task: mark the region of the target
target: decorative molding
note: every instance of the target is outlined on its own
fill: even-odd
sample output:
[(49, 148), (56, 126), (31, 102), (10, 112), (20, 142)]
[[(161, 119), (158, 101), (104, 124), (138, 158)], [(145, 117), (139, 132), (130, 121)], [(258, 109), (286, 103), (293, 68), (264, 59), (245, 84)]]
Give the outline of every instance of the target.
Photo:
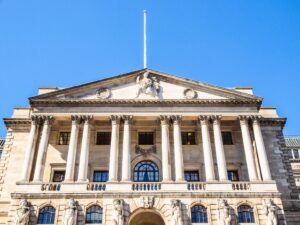
[(107, 88), (101, 88), (99, 89), (98, 89), (96, 93), (96, 97), (99, 99), (107, 99), (111, 97), (111, 90)]
[(155, 76), (151, 76), (149, 75), (150, 73), (149, 71), (145, 71), (142, 76), (140, 75), (139, 74), (136, 78), (136, 82), (139, 86), (138, 93), (137, 91), (136, 98), (138, 98), (140, 94), (145, 94), (157, 98), (161, 88), (159, 82)]
[(141, 146), (137, 145), (135, 147), (135, 152), (136, 154), (140, 154), (144, 156), (146, 156), (151, 153), (155, 153), (154, 154), (158, 151), (156, 151), (156, 146), (154, 145), (149, 148), (145, 149), (147, 148), (142, 148)]
[(144, 208), (149, 209), (153, 208), (154, 202), (154, 197), (152, 196), (144, 196), (142, 197), (141, 198), (141, 207)]
[(197, 98), (197, 93), (194, 89), (190, 88), (188, 88), (184, 90), (183, 93), (185, 99), (193, 99)]

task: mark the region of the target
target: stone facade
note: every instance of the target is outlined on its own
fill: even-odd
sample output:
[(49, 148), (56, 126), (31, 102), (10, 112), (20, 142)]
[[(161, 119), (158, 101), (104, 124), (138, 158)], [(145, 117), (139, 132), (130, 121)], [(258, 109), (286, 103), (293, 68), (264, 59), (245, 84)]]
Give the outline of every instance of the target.
[[(200, 223), (214, 225), (225, 225), (242, 224), (243, 216), (253, 224), (268, 225), (300, 223), (297, 217), (298, 191), (295, 184), (282, 133), (285, 119), (278, 116), (274, 108), (261, 107), (262, 99), (252, 94), (251, 88), (222, 88), (151, 70), (145, 69), (102, 80), (65, 89), (51, 88), (40, 88), (39, 95), (29, 98), (30, 107), (16, 108), (12, 117), (3, 119), (8, 130), (0, 166), (0, 224), (62, 224), (70, 225), (92, 223), (112, 225), (159, 224), (189, 224)], [(89, 211), (95, 208), (102, 219), (90, 218)], [(50, 208), (54, 213), (43, 221), (41, 214)], [(108, 179), (98, 181), (97, 172)]]

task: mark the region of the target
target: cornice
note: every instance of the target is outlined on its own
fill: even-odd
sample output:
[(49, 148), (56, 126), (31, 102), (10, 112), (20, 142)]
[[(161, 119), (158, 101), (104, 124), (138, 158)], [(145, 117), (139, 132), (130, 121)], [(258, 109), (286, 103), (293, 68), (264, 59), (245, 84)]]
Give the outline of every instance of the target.
[(22, 124), (27, 125), (31, 124), (31, 120), (30, 118), (26, 119), (22, 118), (3, 118), (3, 120), (6, 126), (16, 124)]
[(287, 118), (260, 118), (260, 124), (263, 126), (280, 126), (282, 129), (285, 125), (287, 120)]

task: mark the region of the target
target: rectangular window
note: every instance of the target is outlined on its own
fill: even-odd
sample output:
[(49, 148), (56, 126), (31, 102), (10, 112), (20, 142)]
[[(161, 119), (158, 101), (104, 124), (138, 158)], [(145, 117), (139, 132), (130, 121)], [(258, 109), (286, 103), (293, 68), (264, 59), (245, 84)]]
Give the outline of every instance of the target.
[(59, 137), (58, 144), (61, 145), (68, 145), (70, 140), (70, 134), (72, 133), (68, 132), (61, 132), (59, 133)]
[(222, 134), (223, 144), (226, 145), (233, 145), (232, 132), (228, 131), (223, 131)]
[(185, 180), (189, 182), (194, 182), (199, 181), (199, 172), (197, 171), (184, 171)]
[(108, 171), (94, 171), (93, 178), (93, 182), (104, 182), (108, 181), (108, 173), (109, 175)]
[(195, 145), (196, 143), (195, 136), (195, 132), (183, 132), (181, 133), (182, 141), (182, 145)]
[(154, 133), (152, 132), (139, 132), (138, 135), (138, 141), (139, 145), (154, 145)]
[(111, 132), (97, 132), (96, 139), (96, 145), (110, 145), (111, 141)]
[(238, 171), (236, 170), (229, 170), (227, 171), (228, 179), (228, 180), (233, 181), (239, 181)]
[(52, 182), (60, 182), (64, 181), (65, 175), (65, 171), (63, 170), (56, 170), (58, 171), (54, 171), (53, 176)]
[(292, 153), (293, 159), (300, 159), (300, 149), (292, 149)]

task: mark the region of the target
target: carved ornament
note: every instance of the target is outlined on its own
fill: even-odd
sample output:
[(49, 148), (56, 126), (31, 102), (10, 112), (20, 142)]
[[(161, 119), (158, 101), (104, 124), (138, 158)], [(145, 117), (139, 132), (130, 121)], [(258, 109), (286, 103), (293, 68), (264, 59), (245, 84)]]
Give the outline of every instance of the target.
[(110, 89), (106, 88), (100, 88), (99, 90), (98, 88), (96, 95), (98, 99), (107, 99), (111, 97), (111, 93)]
[(136, 154), (140, 154), (144, 156), (146, 156), (151, 153), (156, 153), (156, 146), (154, 145), (147, 149), (141, 147), (137, 145), (136, 144), (135, 150)]
[(184, 94), (185, 99), (193, 99), (197, 98), (197, 92), (191, 88), (188, 88), (183, 91), (183, 96)]

